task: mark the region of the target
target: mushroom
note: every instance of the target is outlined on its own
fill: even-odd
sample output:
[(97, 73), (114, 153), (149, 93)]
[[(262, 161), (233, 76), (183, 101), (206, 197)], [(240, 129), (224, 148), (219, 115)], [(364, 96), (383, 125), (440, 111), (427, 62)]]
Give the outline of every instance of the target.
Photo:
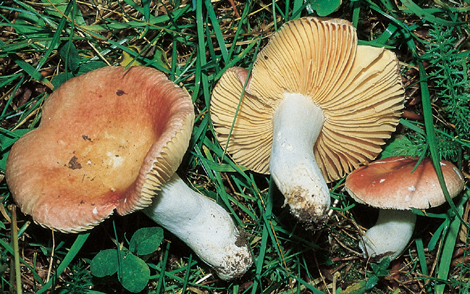
[(306, 17), (287, 22), (272, 37), (267, 45), (258, 55), (250, 76), (246, 69), (235, 67), (229, 68), (221, 77), (214, 89), (211, 102), (211, 115), (218, 141), (237, 163), (256, 172), (266, 174), (270, 173), (294, 216), (306, 224), (324, 221), (331, 202), (327, 183), (341, 178), (362, 163), (372, 160), (381, 152), (381, 147), (394, 131), (399, 120), (403, 106), (404, 92), (395, 54), (383, 48), (357, 45), (356, 29), (346, 20)]
[[(412, 236), (415, 225), (416, 216), (410, 209), (426, 209), (439, 206), (447, 201), (438, 180), (431, 158), (424, 158), (418, 165), (418, 158), (412, 158), (404, 156), (398, 156), (375, 161), (366, 166), (357, 169), (347, 176), (345, 183), (345, 189), (357, 202), (375, 207), (380, 209), (377, 223), (366, 232), (360, 247), (363, 252), (364, 257), (373, 257), (380, 260), (388, 256), (392, 260), (399, 256), (406, 247)], [(442, 160), (440, 165), (449, 194), (452, 198), (458, 195), (464, 186), (464, 181), (460, 172), (452, 163)]]
[(71, 79), (51, 94), (44, 104), (41, 123), (38, 128), (26, 134), (13, 145), (7, 161), (6, 177), (12, 196), (24, 213), (31, 215), (35, 222), (62, 232), (79, 232), (92, 228), (107, 218), (116, 210), (118, 214), (123, 215), (148, 207), (145, 212), (156, 222), (184, 241), (207, 263), (215, 269), (221, 278), (230, 279), (242, 275), (252, 264), (251, 252), (228, 213), (214, 202), (188, 188), (175, 172), (180, 164), (188, 146), (194, 120), (194, 109), (188, 93), (167, 79), (164, 74), (154, 69), (142, 67), (105, 67)]

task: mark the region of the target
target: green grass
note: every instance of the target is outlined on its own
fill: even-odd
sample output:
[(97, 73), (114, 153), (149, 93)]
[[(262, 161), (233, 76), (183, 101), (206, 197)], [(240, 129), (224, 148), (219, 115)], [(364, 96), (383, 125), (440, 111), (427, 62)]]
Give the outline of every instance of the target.
[[(196, 109), (196, 121), (190, 146), (179, 173), (203, 194), (213, 198), (231, 213), (237, 225), (245, 229), (255, 258), (255, 264), (243, 278), (230, 282), (222, 281), (184, 245), (167, 231), (160, 250), (144, 258), (150, 269), (150, 280), (144, 293), (338, 293), (341, 287), (343, 293), (393, 293), (396, 288), (403, 293), (467, 293), (470, 286), (468, 265), (453, 261), (469, 256), (468, 235), (464, 229), (469, 220), (462, 215), (467, 207), (468, 191), (446, 206), (421, 214), (414, 239), (402, 257), (385, 270), (401, 269), (396, 282), (380, 268), (371, 266), (357, 255), (361, 227), (372, 223), (373, 210), (358, 205), (342, 192), (342, 181), (331, 185), (332, 196), (337, 204), (327, 226), (318, 232), (305, 231), (289, 214), (269, 177), (253, 173), (237, 165), (215, 140), (209, 110), (212, 89), (225, 70), (233, 66), (250, 68), (259, 50), (266, 44), (268, 37), (286, 21), (303, 16), (321, 14), (323, 10), (309, 12), (307, 4), (300, 0), (235, 2), (236, 11), (229, 1), (169, 1), (160, 2), (106, 1), (76, 2), (42, 0), (34, 2), (8, 1), (0, 3), (0, 96), (0, 171), (4, 171), (9, 148), (21, 135), (38, 126), (43, 102), (52, 91), (68, 79), (99, 67), (127, 62), (134, 62), (161, 70), (190, 93)], [(394, 138), (385, 150), (389, 154), (407, 154), (432, 157), (438, 171), (440, 158), (452, 159), (467, 175), (469, 170), (470, 124), (467, 114), (470, 100), (469, 58), (470, 50), (468, 17), (470, 2), (420, 1), (346, 0), (332, 16), (350, 20), (358, 29), (360, 43), (389, 48), (398, 54), (407, 94), (406, 109), (424, 117), (419, 121), (403, 119)], [(96, 278), (91, 275), (90, 263), (99, 251), (124, 246), (138, 228), (155, 225), (139, 212), (124, 217), (114, 216), (90, 232), (77, 235), (54, 233), (31, 222), (31, 218), (17, 211), (18, 238), (14, 238), (14, 206), (4, 179), (1, 183), (0, 262), (0, 293), (16, 293), (17, 284), (21, 283), (24, 292), (45, 293), (92, 293), (125, 293), (117, 278)], [(21, 278), (14, 274), (20, 264)], [(464, 253), (455, 257), (458, 250)]]

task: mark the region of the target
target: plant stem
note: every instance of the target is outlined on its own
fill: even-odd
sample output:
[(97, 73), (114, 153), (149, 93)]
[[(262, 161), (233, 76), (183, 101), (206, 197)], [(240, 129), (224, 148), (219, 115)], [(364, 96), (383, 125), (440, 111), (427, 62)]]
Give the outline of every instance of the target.
[(11, 208), (11, 215), (12, 219), (11, 228), (11, 232), (12, 236), (11, 236), (13, 244), (14, 256), (15, 273), (16, 279), (16, 292), (17, 294), (21, 294), (22, 292), (21, 274), (20, 263), (19, 249), (18, 238), (18, 231), (17, 222), (16, 209), (16, 205), (12, 205)]

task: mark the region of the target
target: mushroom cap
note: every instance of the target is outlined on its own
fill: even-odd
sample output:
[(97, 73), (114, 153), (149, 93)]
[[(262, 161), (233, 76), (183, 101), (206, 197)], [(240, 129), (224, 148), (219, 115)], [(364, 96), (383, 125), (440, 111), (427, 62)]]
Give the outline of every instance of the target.
[[(389, 209), (410, 210), (411, 208), (424, 209), (435, 207), (447, 202), (442, 190), (431, 158), (424, 158), (420, 164), (416, 167), (419, 158), (412, 158), (404, 156), (397, 156), (375, 161), (366, 166), (361, 167), (355, 170), (346, 178), (345, 185), (345, 189), (357, 202), (379, 208)], [(459, 170), (452, 163), (442, 160), (440, 164), (446, 185), (449, 193), (452, 198), (458, 195), (464, 186), (464, 180)]]
[(187, 92), (168, 80), (164, 74), (154, 69), (142, 67), (132, 67), (127, 70), (123, 67), (105, 67), (71, 79), (51, 94), (44, 104), (42, 111), (42, 119), (39, 127), (23, 136), (13, 145), (7, 161), (6, 179), (13, 197), (23, 212), (30, 215), (38, 224), (65, 232), (77, 232), (91, 228), (110, 216), (115, 208), (121, 216), (148, 206), (160, 185), (168, 180), (178, 167), (188, 146), (194, 119), (194, 111), (191, 99)]
[[(345, 20), (305, 17), (285, 23), (258, 55), (249, 78), (247, 70), (238, 67), (230, 68), (224, 73), (214, 89), (211, 103), (211, 115), (219, 143), (229, 152), (237, 163), (259, 173), (268, 173), (273, 131), (272, 117), (277, 107), (283, 100), (286, 93), (295, 93), (310, 97), (311, 101), (324, 111), (325, 120), (322, 131), (318, 138), (314, 147), (314, 154), (324, 178), (328, 182), (339, 179), (364, 162), (372, 160), (381, 152), (381, 147), (395, 129), (400, 117), (403, 106), (404, 92), (398, 68), (397, 57), (390, 51), (376, 47), (357, 45), (356, 29)], [(248, 77), (248, 82), (244, 90), (245, 81)]]

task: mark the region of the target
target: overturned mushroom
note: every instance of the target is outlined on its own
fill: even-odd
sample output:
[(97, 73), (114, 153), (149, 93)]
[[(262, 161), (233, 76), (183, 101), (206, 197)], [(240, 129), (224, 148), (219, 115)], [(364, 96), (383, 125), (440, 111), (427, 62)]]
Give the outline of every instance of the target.
[[(360, 246), (365, 257), (373, 257), (380, 259), (388, 256), (392, 260), (401, 254), (406, 247), (412, 236), (415, 225), (416, 216), (411, 210), (412, 208), (421, 209), (426, 209), (438, 206), (447, 202), (438, 180), (431, 158), (426, 158), (416, 167), (419, 158), (411, 158), (403, 156), (398, 156), (375, 161), (368, 165), (355, 170), (345, 180), (345, 190), (357, 201), (380, 209), (379, 216), (376, 224), (367, 231)], [(452, 163), (441, 160), (440, 164), (448, 191), (451, 197), (457, 196), (464, 187), (464, 181), (460, 172)]]
[(256, 172), (271, 173), (292, 213), (301, 221), (307, 223), (324, 220), (330, 205), (329, 189), (326, 183), (341, 178), (360, 164), (374, 159), (381, 150), (381, 146), (394, 130), (400, 118), (404, 95), (396, 57), (390, 50), (368, 46), (358, 46), (355, 28), (346, 20), (306, 17), (287, 22), (271, 39), (267, 45), (259, 54), (249, 77), (247, 70), (238, 67), (230, 68), (224, 73), (214, 89), (211, 104), (212, 119), (219, 142), (236, 162)]
[[(24, 213), (30, 214), (37, 223), (63, 232), (77, 232), (90, 229), (111, 215), (114, 210), (123, 215), (148, 207), (145, 212), (153, 219), (185, 242), (225, 280), (240, 276), (251, 266), (252, 260), (251, 252), (228, 213), (214, 202), (188, 188), (175, 173), (189, 144), (194, 118), (194, 111), (189, 94), (166, 78), (164, 74), (151, 68), (135, 67), (126, 70), (122, 67), (105, 67), (69, 80), (53, 93), (44, 104), (40, 126), (19, 139), (12, 148), (7, 161), (6, 179), (14, 199)], [(177, 213), (172, 209), (177, 209), (178, 219), (173, 216)]]

